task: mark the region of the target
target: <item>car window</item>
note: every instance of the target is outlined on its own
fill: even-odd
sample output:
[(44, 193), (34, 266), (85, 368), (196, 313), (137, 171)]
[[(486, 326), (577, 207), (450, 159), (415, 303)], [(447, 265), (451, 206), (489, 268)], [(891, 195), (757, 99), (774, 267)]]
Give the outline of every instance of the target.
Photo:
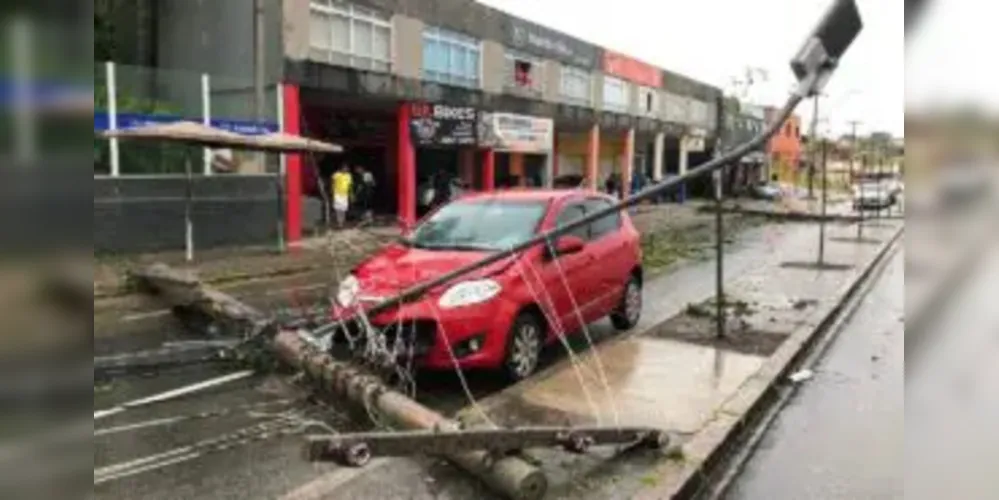
[(436, 250), (456, 249), (461, 250), (503, 250), (527, 241), (536, 233), (539, 224), (547, 209), (546, 202), (537, 202), (494, 200), (477, 200), (457, 201), (445, 206), (416, 228), (406, 243), (415, 247)]
[[(620, 212), (615, 211), (609, 215), (601, 218), (593, 222), (591, 226), (590, 235), (590, 240), (597, 240), (608, 235), (616, 233), (621, 228), (621, 217)], [(587, 214), (591, 214), (608, 208), (612, 206), (610, 201), (602, 199), (590, 199), (585, 202)]]
[[(583, 204), (579, 203), (573, 203), (563, 208), (556, 220), (556, 228), (562, 227), (585, 217), (586, 212)], [(586, 225), (571, 231), (566, 234), (576, 236), (586, 241), (589, 239), (589, 229)]]

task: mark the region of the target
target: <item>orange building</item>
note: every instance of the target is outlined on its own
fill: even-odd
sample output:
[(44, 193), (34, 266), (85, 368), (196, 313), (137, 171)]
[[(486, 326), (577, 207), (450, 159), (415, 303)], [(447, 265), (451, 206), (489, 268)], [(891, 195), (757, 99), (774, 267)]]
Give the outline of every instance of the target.
[[(782, 126), (778, 133), (768, 142), (767, 151), (770, 161), (770, 176), (777, 175), (781, 183), (795, 183), (800, 170), (802, 149), (801, 118), (793, 114)], [(780, 110), (773, 108), (767, 108), (766, 113), (768, 123), (775, 119)]]

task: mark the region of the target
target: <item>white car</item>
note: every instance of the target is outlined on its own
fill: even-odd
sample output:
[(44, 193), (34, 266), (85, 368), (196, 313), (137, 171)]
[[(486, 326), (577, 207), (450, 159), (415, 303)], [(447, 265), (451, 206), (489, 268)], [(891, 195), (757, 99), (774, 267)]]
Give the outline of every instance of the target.
[(874, 183), (863, 183), (853, 187), (853, 204), (855, 210), (875, 210), (888, 208), (895, 204), (898, 194), (892, 187), (886, 184)]

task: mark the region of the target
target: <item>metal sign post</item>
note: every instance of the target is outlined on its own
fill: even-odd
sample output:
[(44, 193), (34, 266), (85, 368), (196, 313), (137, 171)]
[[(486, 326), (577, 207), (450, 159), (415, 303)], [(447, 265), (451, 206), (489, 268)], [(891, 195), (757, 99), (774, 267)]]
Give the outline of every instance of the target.
[(716, 210), (716, 326), (718, 339), (726, 337), (725, 319), (724, 272), (724, 244), (723, 189), (722, 185), (723, 175), (725, 168), (724, 167), (713, 172)]
[(823, 266), (825, 262), (825, 249), (826, 235), (827, 213), (828, 191), (828, 173), (827, 169), (828, 153), (828, 146), (827, 141), (823, 139), (821, 142), (822, 154), (821, 188), (822, 192), (821, 205), (821, 214), (819, 227), (820, 231), (818, 262), (818, 266)]

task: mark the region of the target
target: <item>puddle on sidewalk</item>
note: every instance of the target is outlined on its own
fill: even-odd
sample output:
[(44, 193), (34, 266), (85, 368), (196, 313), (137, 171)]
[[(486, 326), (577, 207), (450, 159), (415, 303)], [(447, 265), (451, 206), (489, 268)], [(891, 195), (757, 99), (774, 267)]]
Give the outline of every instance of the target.
[(568, 365), (546, 378), (501, 395), (490, 405), (490, 414), (502, 424), (539, 425), (596, 425), (594, 405), (603, 425), (615, 425), (615, 411), (623, 426), (646, 426), (686, 433), (698, 430), (712, 415), (716, 408), (763, 365), (765, 358), (668, 340), (638, 337), (627, 339), (600, 349), (608, 390), (600, 378), (592, 355), (586, 356), (580, 367), (582, 382), (573, 367)]

